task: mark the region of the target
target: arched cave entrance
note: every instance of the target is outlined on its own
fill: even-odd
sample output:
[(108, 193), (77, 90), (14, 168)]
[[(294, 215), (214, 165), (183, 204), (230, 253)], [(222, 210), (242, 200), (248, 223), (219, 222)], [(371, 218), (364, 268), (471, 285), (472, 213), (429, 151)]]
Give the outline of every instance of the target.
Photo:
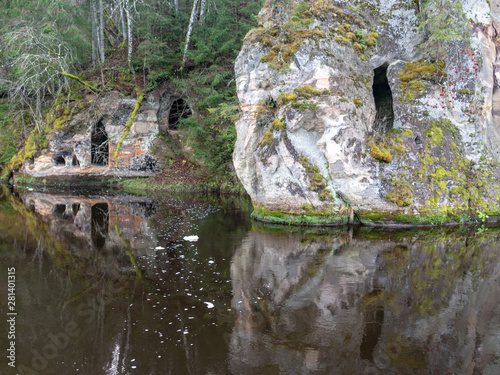
[(53, 162), (55, 166), (65, 166), (65, 160), (63, 156), (60, 155), (53, 158)]
[(76, 166), (76, 167), (80, 166), (80, 164), (76, 156), (73, 156), (72, 161), (72, 166)]
[(381, 134), (385, 134), (393, 128), (394, 117), (392, 92), (387, 79), (387, 69), (389, 64), (387, 63), (375, 69), (374, 70), (373, 93), (376, 109), (376, 115), (374, 125), (374, 130)]
[(192, 113), (188, 105), (184, 99), (180, 98), (173, 101), (170, 109), (168, 122), (169, 128), (174, 130), (178, 128), (179, 123), (182, 118), (188, 118)]
[(106, 166), (108, 165), (109, 153), (108, 135), (105, 130), (105, 127), (101, 120), (93, 126), (91, 137), (91, 162), (93, 165)]
[(95, 203), (91, 208), (91, 237), (94, 244), (97, 248), (102, 248), (105, 244), (108, 233), (109, 219), (109, 209), (107, 203)]

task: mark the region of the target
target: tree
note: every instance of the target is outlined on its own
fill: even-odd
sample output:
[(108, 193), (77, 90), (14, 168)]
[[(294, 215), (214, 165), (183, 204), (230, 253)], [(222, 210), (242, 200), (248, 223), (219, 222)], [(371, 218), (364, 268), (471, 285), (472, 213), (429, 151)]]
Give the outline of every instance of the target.
[(184, 52), (182, 62), (182, 66), (181, 71), (184, 71), (187, 59), (187, 54), (189, 46), (190, 43), (194, 25), (197, 15), (200, 3), (200, 0), (194, 0), (193, 6), (192, 8), (190, 20), (185, 40)]
[(127, 25), (128, 47), (128, 59), (127, 59), (130, 71), (133, 72), (132, 63), (133, 44), (132, 37), (132, 17), (131, 13), (130, 2), (129, 0), (125, 0), (125, 12), (127, 20)]
[(55, 36), (40, 29), (28, 26), (4, 35), (3, 46), (9, 53), (10, 57), (7, 68), (13, 73), (11, 78), (9, 96), (12, 101), (21, 103), (22, 107), (28, 109), (31, 114), (37, 128), (41, 131), (42, 115), (42, 105), (47, 94), (54, 96), (61, 92), (67, 85), (67, 77), (59, 73), (68, 70), (72, 60), (72, 52), (65, 43)]
[(463, 11), (461, 2), (446, 0), (425, 0), (424, 2), (420, 1), (418, 5), (422, 12), (421, 14), (422, 20), (420, 27), (424, 34), (425, 40), (422, 47), (428, 52), (429, 56), (433, 56), (436, 62), (436, 71), (438, 71), (438, 61), (441, 56), (445, 56), (447, 52), (449, 44), (455, 42), (468, 40), (468, 35), (466, 15)]

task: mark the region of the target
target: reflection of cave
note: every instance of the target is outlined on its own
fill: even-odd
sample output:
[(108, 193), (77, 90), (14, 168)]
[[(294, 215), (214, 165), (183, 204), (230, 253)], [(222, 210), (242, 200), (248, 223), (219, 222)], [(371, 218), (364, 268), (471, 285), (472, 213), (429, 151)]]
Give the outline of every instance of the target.
[(374, 129), (379, 133), (383, 134), (389, 131), (393, 128), (394, 115), (393, 108), (393, 101), (392, 92), (387, 79), (387, 68), (388, 64), (384, 64), (374, 70), (373, 93), (376, 109), (376, 115), (374, 125)]
[(95, 165), (106, 166), (108, 163), (109, 153), (108, 136), (105, 130), (104, 124), (100, 121), (94, 125), (91, 135), (91, 163)]
[(92, 240), (94, 244), (97, 248), (102, 248), (104, 245), (108, 234), (109, 216), (109, 211), (107, 203), (97, 203), (92, 206), (91, 211), (91, 234)]
[(59, 166), (64, 166), (65, 164), (65, 160), (63, 156), (58, 156), (53, 159), (54, 165)]
[(177, 129), (180, 119), (187, 118), (191, 115), (191, 111), (185, 100), (180, 98), (172, 102), (170, 110), (168, 123), (170, 129)]
[(384, 321), (384, 309), (379, 299), (383, 292), (379, 290), (376, 290), (364, 296), (364, 302), (366, 305), (366, 309), (364, 313), (364, 318), (365, 322), (363, 338), (360, 347), (360, 353), (361, 359), (365, 359), (373, 362), (375, 348), (380, 338)]

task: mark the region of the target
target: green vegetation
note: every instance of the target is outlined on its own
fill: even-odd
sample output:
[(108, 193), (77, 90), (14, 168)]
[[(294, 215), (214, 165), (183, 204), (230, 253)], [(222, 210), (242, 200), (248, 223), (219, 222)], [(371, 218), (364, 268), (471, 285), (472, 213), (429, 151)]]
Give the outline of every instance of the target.
[[(114, 90), (132, 98), (139, 88), (145, 95), (166, 82), (176, 91), (184, 93), (195, 116), (182, 120), (180, 127), (197, 163), (204, 166), (219, 184), (231, 186), (238, 184), (232, 165), (232, 154), (236, 137), (234, 122), (238, 112), (233, 65), (245, 34), (256, 26), (255, 17), (263, 4), (262, 0), (247, 1), (235, 7), (233, 1), (200, 2), (183, 71), (179, 70), (184, 54), (184, 42), (194, 0), (179, 2), (176, 9), (174, 3), (157, 0), (134, 3), (133, 9), (125, 9), (126, 4), (120, 1), (103, 0), (105, 10), (101, 22), (96, 0), (91, 0), (75, 6), (70, 0), (43, 1), (17, 0), (5, 2), (0, 10), (0, 18), (4, 21), (0, 29), (0, 162), (5, 176), (8, 168), (19, 168), (46, 146), (46, 139), (55, 131), (65, 130), (75, 115), (86, 109), (93, 101), (85, 96), (98, 97)], [(308, 26), (308, 12), (298, 7), (294, 19), (285, 27), (299, 39), (310, 31), (300, 29)], [(127, 24), (127, 11), (130, 11), (130, 30)], [(96, 31), (102, 30), (104, 38), (100, 38)]]
[(386, 195), (386, 199), (402, 207), (411, 205), (413, 201), (413, 191), (411, 187), (407, 184), (403, 183), (398, 183), (394, 186), (393, 190)]
[(278, 98), (277, 104), (281, 106), (291, 103), (291, 106), (296, 109), (302, 111), (308, 110), (315, 111), (317, 107), (317, 102), (309, 100), (316, 97), (326, 95), (330, 95), (330, 91), (326, 89), (319, 90), (314, 88), (310, 85), (306, 85), (294, 89), (294, 93), (282, 93)]
[(421, 47), (434, 56), (436, 70), (438, 70), (438, 63), (444, 54), (445, 58), (449, 52), (449, 46), (453, 43), (461, 41), (467, 41), (470, 34), (468, 27), (468, 21), (465, 13), (462, 8), (462, 3), (457, 1), (447, 0), (427, 0), (423, 2), (422, 9), (420, 28), (425, 40)]
[(130, 117), (127, 121), (125, 125), (126, 130), (125, 131), (123, 135), (117, 144), (116, 150), (113, 156), (114, 156), (116, 164), (117, 168), (118, 166), (118, 157), (120, 148), (122, 143), (129, 133), (130, 129), (133, 125), (133, 121), (136, 115), (142, 101), (144, 97), (144, 95), (141, 89), (137, 87), (137, 99), (133, 110)]
[(437, 81), (436, 77), (445, 77), (448, 75), (444, 69), (445, 67), (444, 61), (440, 60), (435, 64), (426, 62), (425, 60), (420, 60), (412, 63), (406, 63), (403, 71), (399, 73), (400, 87), (403, 93), (401, 100), (404, 102), (409, 102), (422, 96), (425, 91), (425, 86), (423, 82), (424, 80)]
[(389, 163), (392, 161), (392, 156), (388, 150), (383, 146), (375, 144), (376, 143), (373, 142), (369, 143), (370, 151), (371, 156), (377, 160)]
[(315, 211), (308, 211), (304, 213), (280, 211), (271, 211), (267, 210), (262, 207), (255, 207), (252, 216), (253, 218), (263, 222), (291, 225), (312, 225), (310, 226), (319, 225), (325, 226), (332, 225), (338, 225), (347, 224), (349, 220), (349, 216), (346, 215), (339, 212)]
[(365, 34), (359, 29), (355, 29), (348, 23), (339, 25), (337, 28), (330, 28), (330, 35), (335, 37), (336, 43), (347, 45), (351, 45), (355, 51), (363, 53), (370, 48), (376, 47), (379, 35), (376, 31), (371, 31)]

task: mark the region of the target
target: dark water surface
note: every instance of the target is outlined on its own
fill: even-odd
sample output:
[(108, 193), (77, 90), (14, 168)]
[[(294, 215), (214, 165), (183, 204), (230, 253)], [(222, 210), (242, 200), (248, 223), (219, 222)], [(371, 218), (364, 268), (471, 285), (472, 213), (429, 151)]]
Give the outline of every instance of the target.
[[(245, 198), (166, 195), (156, 199), (108, 192), (49, 192), (19, 191), (13, 194), (5, 187), (0, 190), (0, 348), (0, 374), (264, 374), (500, 374), (500, 230), (496, 228), (467, 227), (411, 231), (383, 231), (366, 228), (298, 228), (263, 225), (250, 221), (251, 204)], [(15, 369), (8, 366), (9, 338), (8, 272), (15, 267)]]

